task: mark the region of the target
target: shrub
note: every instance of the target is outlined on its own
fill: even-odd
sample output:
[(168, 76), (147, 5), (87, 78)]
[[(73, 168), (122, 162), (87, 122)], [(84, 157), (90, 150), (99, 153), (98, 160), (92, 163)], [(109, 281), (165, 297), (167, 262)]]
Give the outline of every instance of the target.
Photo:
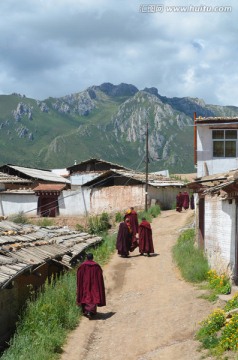
[(216, 271), (214, 270), (209, 270), (208, 272), (208, 276), (207, 276), (209, 284), (209, 287), (214, 290), (215, 294), (229, 294), (231, 290), (231, 287), (230, 280), (226, 274), (224, 274), (218, 275)]
[(201, 323), (201, 327), (198, 331), (196, 335), (196, 337), (199, 341), (200, 340), (204, 338), (208, 335), (208, 336), (213, 334), (217, 332), (217, 331), (221, 329), (225, 322), (225, 313), (224, 311), (220, 309), (216, 309), (204, 320)]
[(149, 214), (154, 218), (156, 218), (161, 212), (160, 206), (159, 205), (155, 205), (151, 207), (148, 209), (148, 214)]
[[(229, 350), (236, 351), (238, 350), (238, 339), (237, 335), (238, 331), (238, 314), (234, 313), (231, 318), (226, 318), (226, 312), (238, 307), (238, 293), (233, 296), (233, 298), (228, 301), (223, 310), (219, 309), (216, 310), (211, 314), (205, 320), (201, 322), (201, 328), (197, 331), (196, 335), (196, 339), (202, 343), (203, 348), (210, 349), (211, 354), (219, 357), (220, 355)], [(215, 276), (215, 272), (210, 270), (209, 275), (213, 279)]]
[(108, 230), (111, 226), (109, 222), (109, 215), (105, 212), (98, 216), (95, 216), (89, 217), (88, 228), (89, 228), (88, 230), (90, 234), (99, 234)]
[(122, 214), (119, 212), (118, 211), (115, 215), (115, 222), (119, 223), (119, 222), (123, 221), (124, 218), (123, 214)]
[(234, 314), (231, 319), (227, 322), (225, 326), (222, 330), (220, 340), (219, 346), (223, 351), (228, 350), (238, 351), (238, 339), (237, 335), (238, 329), (238, 314)]
[(228, 312), (233, 309), (238, 308), (238, 293), (236, 293), (233, 297), (232, 299), (228, 300), (224, 308), (225, 311)]
[(24, 213), (23, 211), (22, 211), (17, 214), (15, 214), (9, 217), (9, 220), (15, 223), (22, 224), (30, 223), (29, 222), (29, 221), (27, 217)]

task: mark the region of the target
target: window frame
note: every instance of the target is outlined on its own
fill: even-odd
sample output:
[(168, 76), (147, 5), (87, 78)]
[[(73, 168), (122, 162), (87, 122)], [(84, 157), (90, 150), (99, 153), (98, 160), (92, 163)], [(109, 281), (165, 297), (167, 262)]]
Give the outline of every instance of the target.
[[(237, 130), (235, 129), (213, 129), (212, 132), (212, 152), (213, 158), (236, 158), (237, 156)], [(217, 137), (215, 137), (215, 132), (220, 132), (220, 136), (222, 132), (223, 133), (223, 137), (219, 136), (219, 133), (217, 133)], [(217, 150), (215, 147), (219, 142), (221, 143), (221, 147), (217, 146)], [(229, 150), (232, 155), (226, 155), (229, 154)], [(232, 135), (233, 132), (233, 137)]]

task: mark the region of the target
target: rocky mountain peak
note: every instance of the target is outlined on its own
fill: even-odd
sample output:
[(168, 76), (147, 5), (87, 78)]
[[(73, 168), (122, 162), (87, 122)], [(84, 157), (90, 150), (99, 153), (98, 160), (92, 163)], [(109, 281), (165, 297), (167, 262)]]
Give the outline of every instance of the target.
[(107, 95), (110, 96), (132, 96), (136, 94), (139, 90), (133, 85), (124, 83), (122, 83), (118, 85), (114, 85), (110, 83), (104, 83), (99, 86), (96, 87)]

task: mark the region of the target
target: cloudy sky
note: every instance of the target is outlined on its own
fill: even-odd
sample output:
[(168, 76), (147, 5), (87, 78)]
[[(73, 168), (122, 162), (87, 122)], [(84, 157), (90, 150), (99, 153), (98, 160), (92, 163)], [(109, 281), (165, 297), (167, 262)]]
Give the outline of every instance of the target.
[(32, 98), (42, 100), (51, 96), (58, 97), (82, 91), (93, 85), (99, 85), (104, 82), (110, 82), (114, 84), (129, 83), (140, 89), (147, 87), (156, 87), (161, 95), (172, 97), (182, 97), (186, 96), (203, 98), (207, 104), (238, 105), (238, 20), (238, 6), (234, 0), (205, 0), (201, 2), (193, 0), (162, 0), (157, 2), (127, 0), (3, 0), (0, 3), (1, 22), (0, 27), (0, 94), (20, 93)]

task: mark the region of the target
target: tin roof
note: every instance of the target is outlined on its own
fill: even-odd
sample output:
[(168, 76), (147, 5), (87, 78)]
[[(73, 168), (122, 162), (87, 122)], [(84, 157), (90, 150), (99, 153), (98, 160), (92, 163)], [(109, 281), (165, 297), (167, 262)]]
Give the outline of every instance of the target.
[[(136, 172), (132, 170), (128, 170), (112, 169), (107, 171), (90, 181), (84, 184), (84, 186), (89, 186), (98, 184), (100, 187), (101, 180), (112, 177), (119, 177), (123, 178), (124, 177), (130, 180), (130, 179), (138, 181), (140, 183), (146, 183), (145, 174), (146, 173)], [(162, 175), (154, 173), (149, 173), (148, 176), (148, 184), (155, 187), (168, 187), (166, 186), (179, 187), (184, 186), (184, 182), (183, 181), (179, 181), (173, 180)]]
[[(109, 166), (111, 168), (124, 169), (128, 170), (124, 166), (100, 159), (94, 158), (92, 158), (81, 162), (77, 164), (75, 164), (67, 168), (67, 170), (71, 173), (78, 170), (79, 167), (88, 165), (89, 167), (89, 169), (85, 171), (100, 171), (100, 164)], [(104, 171), (106, 170), (101, 170)]]
[(210, 123), (208, 124), (215, 123), (220, 123), (218, 124), (225, 123), (225, 124), (232, 123), (238, 123), (238, 119), (237, 115), (236, 117), (200, 117), (200, 116), (195, 119), (197, 124), (204, 123)]
[(210, 194), (219, 192), (220, 190), (229, 191), (232, 187), (237, 186), (238, 180), (238, 169), (235, 169), (230, 171), (222, 173), (209, 175), (195, 179), (195, 181), (188, 184), (188, 187), (198, 189), (203, 195), (211, 193)]
[(20, 183), (25, 184), (32, 183), (32, 181), (27, 179), (24, 179), (14, 175), (10, 175), (2, 172), (0, 172), (0, 183)]
[(57, 183), (61, 183), (70, 184), (70, 181), (54, 173), (49, 170), (43, 170), (31, 168), (24, 167), (12, 165), (7, 164), (1, 167), (0, 168), (2, 170), (6, 168), (12, 169), (16, 171), (18, 173), (24, 175), (26, 175), (32, 179), (38, 179), (51, 182)]
[(75, 231), (71, 230), (67, 227), (42, 227), (30, 224), (22, 225), (17, 224), (7, 221), (0, 221), (0, 288), (6, 287), (10, 281), (22, 273), (29, 270), (34, 271), (39, 266), (50, 260), (58, 262), (71, 269), (72, 262), (77, 256), (93, 244), (100, 243), (103, 238), (83, 232)]
[(32, 189), (35, 191), (62, 191), (65, 187), (65, 185), (63, 184), (53, 184), (55, 183), (41, 184), (41, 183), (39, 184), (35, 187)]

